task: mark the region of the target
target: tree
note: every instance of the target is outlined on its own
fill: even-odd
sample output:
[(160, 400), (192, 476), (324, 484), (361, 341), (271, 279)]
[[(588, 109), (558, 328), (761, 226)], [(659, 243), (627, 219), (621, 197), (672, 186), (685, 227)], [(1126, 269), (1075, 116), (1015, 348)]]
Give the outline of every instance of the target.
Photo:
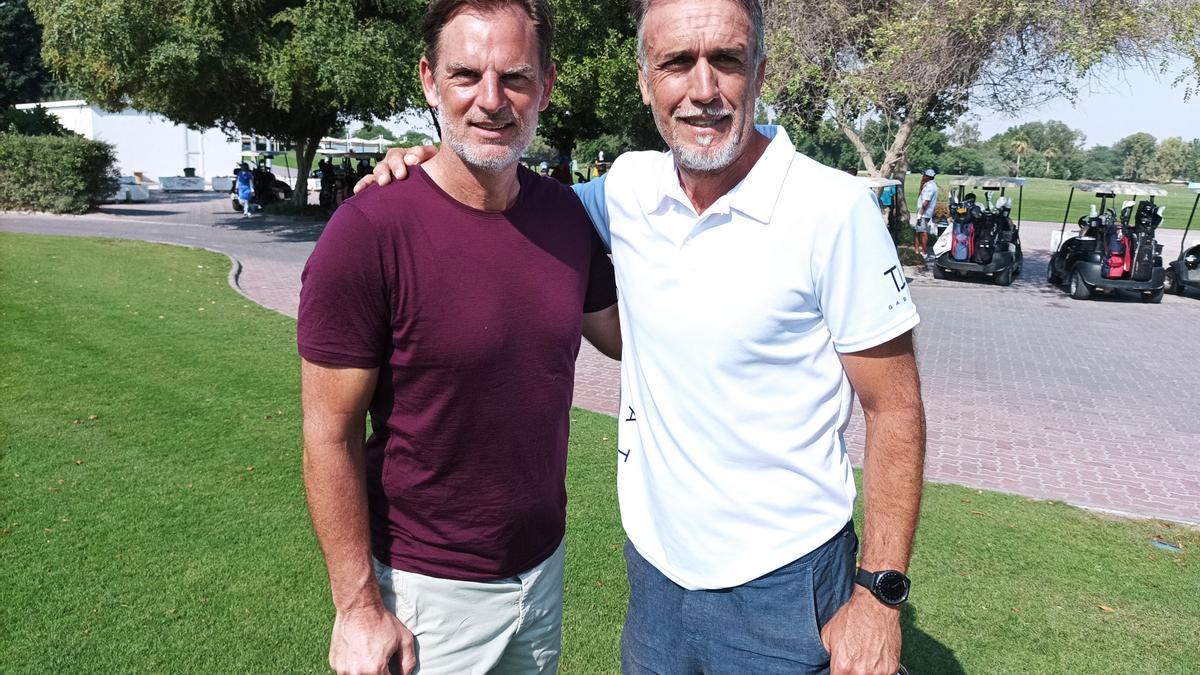
[[(213, 127), (276, 138), (294, 143), (299, 166), (310, 166), (319, 140), (338, 123), (353, 119), (384, 118), (424, 102), (415, 70), (422, 45), (417, 27), (426, 4), (418, 0), (381, 0), (351, 4), (334, 0), (278, 0), (268, 5), (218, 0), (118, 2), (98, 3), (87, 0), (29, 0), (44, 30), (42, 54), (50, 70), (93, 102), (110, 111), (131, 107), (160, 114), (175, 122), (194, 127)], [(307, 178), (302, 171), (297, 177), (294, 199), (298, 205), (307, 202)], [(403, 67), (370, 67), (383, 54)]]
[(413, 130), (409, 130), (396, 139), (396, 142), (391, 145), (406, 148), (410, 147), (427, 145), (435, 143), (433, 138), (425, 133)]
[(1149, 133), (1139, 132), (1123, 138), (1114, 145), (1114, 149), (1121, 158), (1124, 177), (1134, 181), (1143, 180), (1145, 171), (1152, 159), (1157, 145), (1155, 137)]
[(1157, 182), (1167, 182), (1174, 179), (1185, 177), (1185, 173), (1188, 166), (1189, 154), (1189, 148), (1180, 137), (1170, 137), (1162, 140), (1155, 149), (1153, 156), (1146, 169), (1147, 178)]
[(1016, 175), (1021, 176), (1020, 164), (1022, 159), (1030, 150), (1030, 141), (1022, 132), (1009, 139), (1009, 146), (1016, 157)]
[(1185, 174), (1190, 181), (1200, 181), (1200, 138), (1192, 140), (1188, 147), (1188, 160), (1185, 169)]
[(355, 133), (356, 137), (367, 139), (383, 138), (392, 141), (396, 141), (397, 139), (394, 133), (388, 128), (380, 124), (371, 122), (366, 124)]
[(1086, 151), (1083, 163), (1081, 165), (1079, 173), (1080, 178), (1095, 180), (1111, 180), (1117, 178), (1122, 173), (1122, 159), (1115, 150), (1107, 146), (1096, 146)]
[(1061, 153), (1054, 147), (1048, 147), (1041, 151), (1041, 156), (1045, 163), (1045, 170), (1043, 174), (1044, 177), (1051, 177), (1051, 166), (1052, 162), (1060, 157)]
[(596, 138), (609, 134), (630, 140), (629, 147), (643, 149), (665, 147), (647, 107), (642, 104), (637, 83), (636, 34), (626, 3), (588, 0), (558, 0), (554, 5), (556, 12), (556, 31), (554, 53), (559, 75), (550, 106), (540, 118), (539, 133), (563, 154), (569, 155), (578, 140)]
[[(1145, 15), (1138, 0), (998, 0), (986, 3), (957, 0), (935, 3), (913, 0), (774, 0), (766, 5), (768, 61), (768, 98), (777, 111), (794, 122), (811, 126), (830, 118), (855, 146), (870, 174), (885, 176), (901, 175), (910, 164), (906, 153), (915, 128), (945, 129), (971, 105), (1009, 111), (1074, 94), (1071, 81), (1102, 63), (1143, 56), (1163, 50), (1172, 36), (1158, 32), (1157, 22), (1139, 20)], [(862, 118), (890, 119), (895, 129), (879, 161), (857, 131)]]
[(19, 103), (40, 102), (44, 90), (52, 84), (39, 53), (41, 46), (41, 28), (37, 23), (25, 0), (6, 0), (0, 3), (0, 42), (4, 47), (0, 54), (0, 110)]
[(859, 165), (860, 161), (857, 151), (841, 131), (830, 122), (822, 121), (815, 129), (809, 130), (798, 128), (791, 132), (793, 142), (798, 151), (828, 166), (843, 168)]

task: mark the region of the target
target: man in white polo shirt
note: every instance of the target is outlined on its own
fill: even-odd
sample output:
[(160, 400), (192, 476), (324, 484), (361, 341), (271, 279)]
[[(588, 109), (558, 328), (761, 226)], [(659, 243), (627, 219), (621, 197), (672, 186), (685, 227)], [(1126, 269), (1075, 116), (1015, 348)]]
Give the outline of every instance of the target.
[[(622, 641), (622, 666), (625, 673), (770, 672), (896, 673), (900, 652), (899, 606), (908, 596), (906, 571), (919, 509), (924, 451), (924, 418), (911, 334), (919, 318), (873, 195), (857, 179), (798, 154), (782, 129), (769, 139), (754, 128), (753, 117), (764, 74), (762, 11), (757, 0), (641, 0), (634, 10), (639, 29), (639, 83), (671, 153), (628, 153), (617, 160), (603, 179), (575, 187), (610, 248), (617, 274), (623, 343), (618, 445), (618, 484), (631, 595)], [(856, 573), (857, 540), (851, 520), (856, 490), (843, 436), (857, 392), (866, 416), (863, 553)], [(386, 167), (402, 178), (406, 151), (390, 153)]]
[[(640, 86), (671, 153), (629, 153), (617, 159), (602, 183), (581, 195), (611, 248), (617, 273), (623, 340), (618, 483), (632, 596), (621, 646), (624, 672), (897, 672), (900, 648), (899, 605), (907, 595), (906, 570), (919, 507), (924, 449), (924, 419), (910, 333), (919, 318), (874, 197), (857, 179), (798, 154), (782, 129), (770, 141), (754, 129), (753, 116), (764, 73), (761, 8), (756, 0), (643, 1), (638, 5)], [(854, 481), (843, 437), (857, 390), (866, 415), (864, 585), (855, 587)]]

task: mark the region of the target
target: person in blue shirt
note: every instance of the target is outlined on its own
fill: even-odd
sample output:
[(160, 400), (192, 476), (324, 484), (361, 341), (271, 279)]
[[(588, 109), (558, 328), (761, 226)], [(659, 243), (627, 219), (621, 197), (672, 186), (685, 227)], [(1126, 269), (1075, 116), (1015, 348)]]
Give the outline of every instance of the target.
[(238, 197), (243, 206), (243, 217), (252, 217), (252, 207), (251, 200), (255, 195), (253, 175), (249, 168), (248, 164), (243, 162), (236, 176)]

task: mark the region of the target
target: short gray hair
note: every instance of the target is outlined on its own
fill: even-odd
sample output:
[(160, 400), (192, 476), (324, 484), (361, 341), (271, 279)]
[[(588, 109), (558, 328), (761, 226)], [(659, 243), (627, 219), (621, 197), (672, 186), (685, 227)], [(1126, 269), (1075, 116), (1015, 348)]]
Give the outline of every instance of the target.
[[(764, 15), (762, 5), (759, 0), (729, 0), (739, 5), (743, 9), (750, 20), (753, 33), (754, 43), (752, 54), (754, 67), (760, 65), (765, 58)], [(637, 59), (646, 67), (646, 56), (644, 40), (644, 20), (655, 0), (632, 0), (631, 5), (632, 14), (637, 30)]]

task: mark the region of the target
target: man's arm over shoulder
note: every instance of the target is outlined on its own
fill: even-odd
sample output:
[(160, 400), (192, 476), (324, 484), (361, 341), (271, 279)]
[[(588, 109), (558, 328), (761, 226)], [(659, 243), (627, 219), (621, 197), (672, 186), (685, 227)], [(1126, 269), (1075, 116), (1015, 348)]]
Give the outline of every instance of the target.
[(588, 285), (583, 309), (582, 334), (596, 349), (610, 358), (619, 360), (621, 356), (622, 342), (617, 301), (617, 294), (614, 268), (598, 233), (592, 233), (591, 238), (591, 257), (589, 268)]
[(607, 251), (611, 251), (611, 235), (609, 227), (609, 217), (605, 194), (606, 174), (584, 183), (578, 183), (571, 186), (587, 212), (597, 233), (603, 242)]

